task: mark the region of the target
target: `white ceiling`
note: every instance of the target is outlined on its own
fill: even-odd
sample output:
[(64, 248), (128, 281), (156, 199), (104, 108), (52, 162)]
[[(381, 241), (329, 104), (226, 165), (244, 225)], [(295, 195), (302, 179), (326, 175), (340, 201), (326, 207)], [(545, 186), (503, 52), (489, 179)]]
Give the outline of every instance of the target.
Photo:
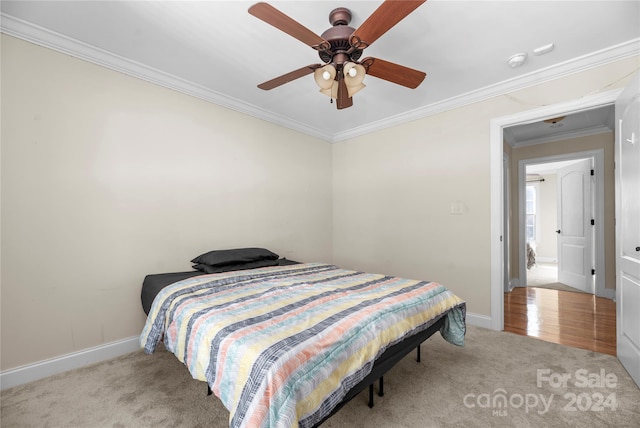
[[(292, 37), (250, 15), (246, 10), (255, 2), (239, 1), (18, 1), (2, 0), (1, 4), (3, 32), (89, 60), (97, 63), (329, 141), (337, 141), (535, 84), (545, 80), (640, 53), (640, 1), (475, 1), (429, 0), (365, 50), (364, 56), (373, 56), (427, 72), (426, 80), (413, 91), (368, 75), (365, 81), (367, 87), (354, 96), (354, 106), (340, 111), (319, 92), (311, 74), (270, 91), (259, 90), (255, 85), (304, 66), (320, 62), (315, 51)], [(329, 28), (328, 13), (336, 7), (348, 7), (354, 16), (350, 26), (356, 28), (380, 5), (380, 1), (269, 1), (272, 5), (318, 34)], [(507, 58), (518, 52), (529, 53), (523, 67), (512, 69), (506, 63)], [(556, 48), (548, 54), (535, 56), (532, 49), (554, 42)]]

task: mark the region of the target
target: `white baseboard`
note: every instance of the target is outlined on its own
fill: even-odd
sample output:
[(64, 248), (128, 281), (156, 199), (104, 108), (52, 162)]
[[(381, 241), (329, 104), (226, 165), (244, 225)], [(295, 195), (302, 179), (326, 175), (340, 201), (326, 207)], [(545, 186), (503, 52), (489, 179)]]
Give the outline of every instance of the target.
[(103, 361), (112, 358), (130, 353), (140, 349), (139, 336), (133, 337), (90, 348), (77, 352), (46, 360), (16, 368), (0, 372), (0, 388), (2, 390), (34, 381), (67, 371)]
[(608, 298), (606, 299), (614, 300), (615, 302), (616, 289), (605, 288), (601, 290), (596, 290), (596, 295), (599, 297)]
[[(71, 370), (79, 368), (130, 353), (140, 349), (139, 336), (129, 338), (91, 348), (77, 352), (0, 372), (0, 386), (2, 390), (21, 385)], [(466, 322), (472, 325), (491, 329), (491, 317), (472, 313), (466, 313)]]
[(493, 329), (492, 324), (492, 320), (490, 316), (483, 315), (466, 312), (466, 322), (472, 325), (489, 329)]

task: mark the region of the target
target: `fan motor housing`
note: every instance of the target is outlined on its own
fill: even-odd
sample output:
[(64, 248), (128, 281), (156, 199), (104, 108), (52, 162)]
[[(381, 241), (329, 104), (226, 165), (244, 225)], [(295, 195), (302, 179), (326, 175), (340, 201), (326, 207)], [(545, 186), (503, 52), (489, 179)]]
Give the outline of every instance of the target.
[[(355, 31), (355, 29), (349, 26), (352, 16), (349, 9), (342, 7), (331, 11), (329, 15), (329, 21), (332, 26), (320, 35), (323, 39), (330, 43), (331, 49), (328, 51), (320, 51), (319, 55), (322, 61), (326, 63), (332, 62), (335, 55), (339, 53), (345, 53), (351, 49), (350, 38)], [(362, 50), (356, 49), (349, 55), (349, 59), (354, 62), (358, 60), (362, 54)], [(342, 62), (343, 55), (338, 56)]]

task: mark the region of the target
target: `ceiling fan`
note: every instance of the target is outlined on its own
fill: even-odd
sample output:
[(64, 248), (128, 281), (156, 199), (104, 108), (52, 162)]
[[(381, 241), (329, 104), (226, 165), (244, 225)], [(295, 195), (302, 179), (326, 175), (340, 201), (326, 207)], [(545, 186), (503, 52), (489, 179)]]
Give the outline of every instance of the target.
[(420, 85), (426, 76), (424, 72), (373, 57), (368, 57), (360, 60), (363, 50), (416, 9), (427, 0), (410, 1), (406, 0), (386, 0), (368, 17), (357, 30), (348, 25), (352, 17), (350, 10), (343, 7), (337, 8), (329, 13), (329, 22), (333, 25), (320, 36), (267, 3), (261, 2), (250, 7), (248, 11), (252, 15), (290, 35), (316, 50), (324, 64), (312, 64), (290, 72), (258, 85), (260, 89), (269, 90), (314, 72), (314, 79), (320, 88), (320, 92), (336, 100), (337, 109), (343, 109), (353, 105), (352, 96), (365, 86), (362, 82), (366, 74), (413, 89)]

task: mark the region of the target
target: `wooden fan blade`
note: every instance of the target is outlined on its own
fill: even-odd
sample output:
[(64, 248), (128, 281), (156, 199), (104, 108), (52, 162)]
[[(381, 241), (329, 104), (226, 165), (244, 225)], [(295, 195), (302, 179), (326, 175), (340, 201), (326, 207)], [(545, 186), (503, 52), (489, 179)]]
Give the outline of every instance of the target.
[(326, 50), (330, 48), (330, 44), (325, 40), (293, 19), (267, 3), (262, 2), (254, 4), (247, 11), (252, 15), (277, 28), (306, 44), (318, 50)]
[(322, 66), (319, 64), (312, 64), (293, 71), (265, 82), (258, 85), (258, 88), (265, 90), (269, 90), (277, 87), (289, 82), (297, 79), (306, 75), (313, 73), (315, 69), (316, 69)]
[(336, 100), (337, 109), (342, 109), (350, 107), (353, 105), (353, 100), (348, 94), (348, 90), (344, 79), (340, 79), (338, 83), (337, 99)]
[(417, 88), (422, 82), (426, 76), (426, 73), (387, 61), (376, 58), (368, 57), (361, 61), (367, 70), (367, 75), (373, 76), (413, 89)]
[(376, 40), (427, 0), (408, 1), (410, 0), (387, 0), (379, 6), (351, 36), (351, 43), (354, 47), (359, 44), (364, 44), (361, 48), (371, 45)]

